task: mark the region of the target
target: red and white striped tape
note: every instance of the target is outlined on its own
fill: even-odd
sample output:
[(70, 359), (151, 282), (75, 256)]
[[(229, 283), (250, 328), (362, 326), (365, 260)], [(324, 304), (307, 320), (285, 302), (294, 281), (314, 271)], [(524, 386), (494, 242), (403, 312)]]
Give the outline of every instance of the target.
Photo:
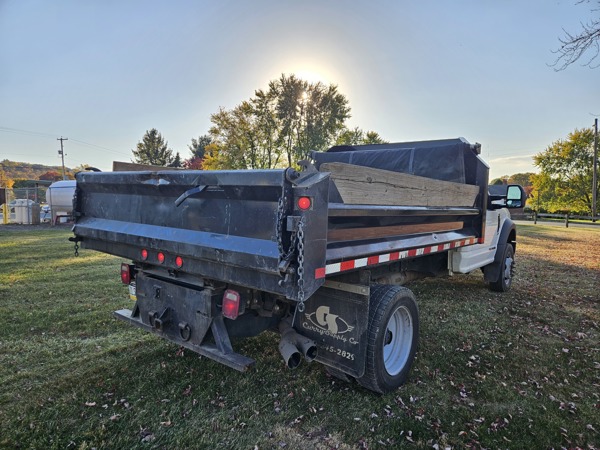
[(351, 260), (328, 264), (324, 267), (315, 269), (315, 279), (323, 278), (327, 275), (333, 274), (393, 261), (421, 256), (429, 254), (448, 250), (478, 243), (478, 239), (473, 237), (443, 244), (423, 247), (377, 255)]

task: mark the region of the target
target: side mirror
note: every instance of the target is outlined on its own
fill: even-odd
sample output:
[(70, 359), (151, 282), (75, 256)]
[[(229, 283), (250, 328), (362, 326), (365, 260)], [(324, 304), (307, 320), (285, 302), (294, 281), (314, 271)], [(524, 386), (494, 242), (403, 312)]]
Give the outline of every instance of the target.
[(506, 208), (522, 208), (525, 206), (526, 198), (526, 194), (523, 188), (519, 185), (509, 185), (507, 189), (506, 204)]

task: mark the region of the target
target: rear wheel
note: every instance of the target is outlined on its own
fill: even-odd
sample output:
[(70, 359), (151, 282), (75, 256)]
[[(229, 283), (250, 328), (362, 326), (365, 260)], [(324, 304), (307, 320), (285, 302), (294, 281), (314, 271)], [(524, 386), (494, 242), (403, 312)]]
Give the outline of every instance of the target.
[(514, 273), (514, 251), (513, 246), (508, 242), (505, 247), (503, 256), (501, 260), (501, 265), (498, 277), (496, 280), (490, 283), (491, 290), (498, 292), (505, 292), (509, 290), (511, 286)]
[(418, 309), (414, 295), (408, 288), (398, 286), (376, 285), (371, 288), (369, 323), (367, 331), (368, 342), (364, 375), (356, 380), (363, 386), (378, 393), (385, 393), (396, 389), (406, 381), (416, 353), (418, 345), (419, 322)]

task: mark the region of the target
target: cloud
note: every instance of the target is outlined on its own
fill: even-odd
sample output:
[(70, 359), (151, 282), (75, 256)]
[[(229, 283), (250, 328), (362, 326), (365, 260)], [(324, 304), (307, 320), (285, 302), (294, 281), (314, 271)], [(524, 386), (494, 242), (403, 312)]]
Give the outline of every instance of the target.
[(503, 164), (507, 163), (526, 164), (533, 164), (533, 157), (536, 154), (532, 154), (528, 155), (513, 156), (494, 158), (489, 161), (492, 164)]

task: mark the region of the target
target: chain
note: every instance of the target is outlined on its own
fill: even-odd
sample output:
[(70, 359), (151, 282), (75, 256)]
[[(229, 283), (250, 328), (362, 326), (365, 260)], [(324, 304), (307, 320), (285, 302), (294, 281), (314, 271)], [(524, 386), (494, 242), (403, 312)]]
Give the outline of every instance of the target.
[(276, 220), (276, 237), (279, 253), (282, 257), (284, 254), (283, 243), (282, 239), (283, 229), (283, 222), (285, 215), (285, 191), (286, 190), (282, 189), (282, 194), (278, 201), (278, 204)]
[(78, 257), (79, 255), (79, 251), (78, 253), (79, 248), (78, 241), (75, 241), (74, 248), (74, 253), (75, 257)]
[(304, 286), (304, 223), (304, 217), (302, 217), (299, 223), (298, 228), (297, 234), (298, 260), (298, 266), (297, 270), (298, 278), (297, 285), (298, 283), (298, 302), (297, 309), (300, 313), (304, 312), (305, 307), (304, 303), (305, 299)]
[(285, 215), (286, 203), (285, 191), (282, 189), (282, 194), (278, 201), (277, 215), (276, 222), (277, 220), (276, 229), (276, 238), (281, 261), (289, 260), (296, 249), (297, 237), (297, 230), (293, 230), (290, 239), (290, 244), (288, 250), (285, 251), (283, 243), (283, 235)]

